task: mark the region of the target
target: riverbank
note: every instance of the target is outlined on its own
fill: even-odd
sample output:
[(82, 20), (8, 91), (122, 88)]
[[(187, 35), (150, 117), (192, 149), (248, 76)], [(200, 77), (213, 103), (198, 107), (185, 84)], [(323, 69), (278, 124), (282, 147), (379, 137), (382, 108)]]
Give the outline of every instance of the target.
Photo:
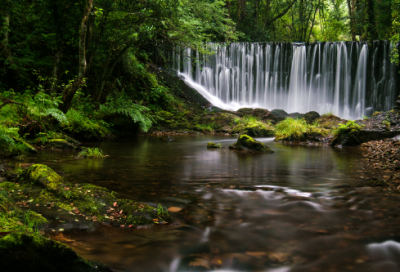
[(73, 250), (58, 242), (48, 241), (46, 237), (62, 237), (65, 233), (80, 232), (92, 232), (99, 228), (109, 227), (129, 229), (171, 224), (173, 221), (167, 210), (161, 206), (153, 207), (133, 200), (120, 198), (117, 193), (111, 192), (105, 188), (88, 183), (70, 183), (44, 164), (20, 163), (14, 165), (8, 164), (4, 161), (0, 161), (0, 208), (1, 212), (0, 237), (0, 261), (6, 270), (12, 268), (16, 271), (64, 271), (67, 263), (69, 271), (113, 271), (112, 269), (97, 262), (87, 262), (77, 255)]

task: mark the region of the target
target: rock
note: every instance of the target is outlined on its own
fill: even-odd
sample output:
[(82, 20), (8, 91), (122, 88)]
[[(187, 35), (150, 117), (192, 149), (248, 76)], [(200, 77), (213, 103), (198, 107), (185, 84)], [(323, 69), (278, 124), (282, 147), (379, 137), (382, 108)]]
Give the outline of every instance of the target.
[(237, 115), (241, 117), (247, 116), (251, 116), (256, 117), (262, 120), (268, 120), (275, 121), (276, 118), (274, 114), (272, 114), (269, 110), (260, 108), (254, 108), (256, 109), (250, 108), (242, 108), (237, 111)]
[(76, 149), (77, 147), (76, 145), (72, 144), (66, 140), (62, 139), (51, 139), (47, 144), (48, 146), (53, 147), (60, 149)]
[(277, 123), (284, 120), (289, 117), (290, 117), (288, 113), (286, 111), (279, 109), (275, 109), (270, 112), (275, 117), (274, 121), (276, 122), (274, 123)]
[(212, 142), (208, 142), (207, 144), (207, 148), (221, 148), (222, 146), (220, 143), (218, 144)]
[(236, 143), (228, 147), (231, 149), (245, 150), (252, 151), (258, 151), (266, 153), (275, 153), (271, 149), (264, 144), (258, 141), (247, 135), (240, 135)]
[(115, 271), (103, 264), (96, 262), (86, 261), (70, 248), (62, 243), (49, 239), (38, 234), (34, 234), (17, 232), (8, 235), (0, 239), (0, 260), (2, 271), (40, 271), (44, 272), (57, 271), (63, 272), (106, 271)]
[(165, 136), (161, 138), (162, 141), (166, 141), (169, 142), (175, 140), (169, 135)]
[(31, 183), (35, 184), (40, 185), (50, 191), (62, 190), (64, 182), (63, 178), (58, 175), (54, 170), (45, 165), (39, 164), (34, 164), (24, 171), (21, 175), (20, 180), (24, 183)]
[(339, 135), (333, 138), (330, 144), (330, 145), (335, 146), (341, 145), (342, 146), (356, 146), (366, 142), (387, 139), (385, 138), (390, 138), (395, 137), (395, 136), (400, 134), (400, 131), (385, 131), (387, 130), (379, 131), (356, 130), (352, 130), (347, 133)]
[(279, 109), (275, 109), (270, 112), (275, 115), (277, 117), (285, 117), (283, 118), (289, 117), (289, 115), (286, 111)]
[(316, 119), (320, 117), (320, 114), (319, 113), (314, 111), (309, 111), (311, 112), (307, 112), (303, 117), (306, 121), (308, 124), (312, 124), (314, 123)]
[(218, 112), (224, 111), (221, 109), (221, 108), (213, 106), (211, 106), (207, 108), (207, 112), (213, 113)]
[(230, 126), (223, 126), (223, 127), (216, 130), (216, 132), (230, 133), (232, 130)]
[(288, 117), (295, 119), (300, 119), (304, 117), (304, 114), (296, 112), (292, 113), (290, 113)]
[(4, 177), (0, 177), (0, 183), (7, 181), (8, 180)]

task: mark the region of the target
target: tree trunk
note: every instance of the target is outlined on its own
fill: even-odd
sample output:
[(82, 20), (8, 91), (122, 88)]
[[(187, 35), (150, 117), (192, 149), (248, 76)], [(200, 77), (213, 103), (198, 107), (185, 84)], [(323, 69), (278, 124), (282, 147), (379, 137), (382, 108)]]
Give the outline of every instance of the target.
[(7, 2), (4, 13), (4, 39), (2, 45), (3, 43), (3, 50), (5, 54), (5, 55), (7, 59), (10, 53), (9, 50), (9, 35), (10, 19), (11, 1), (9, 0), (7, 0)]
[[(102, 79), (101, 79), (99, 88), (98, 89), (98, 94), (96, 99), (95, 102), (100, 102), (100, 101), (105, 84), (108, 78), (111, 76), (114, 69), (116, 65), (120, 60), (121, 58), (131, 46), (133, 41), (131, 39), (126, 45), (118, 54), (115, 58), (113, 62), (109, 65), (108, 64), (108, 62), (105, 67), (104, 67)], [(110, 67), (107, 72), (107, 70), (108, 66), (110, 66)]]
[(62, 52), (61, 43), (58, 47), (57, 53), (56, 53), (54, 61), (53, 70), (52, 81), (51, 88), (45, 92), (49, 95), (51, 95), (52, 91), (55, 89), (58, 79), (58, 73), (60, 61), (62, 57)]
[(348, 10), (350, 21), (350, 29), (352, 40), (352, 41), (356, 41), (356, 35), (355, 18), (355, 0), (347, 0)]
[(228, 18), (231, 18), (231, 14), (230, 16), (231, 10), (231, 0), (226, 0), (226, 6), (228, 13), (227, 11), (228, 15)]
[(92, 9), (93, 5), (93, 0), (87, 0), (86, 6), (83, 18), (81, 24), (79, 40), (79, 58), (78, 71), (78, 75), (75, 81), (72, 86), (64, 91), (63, 100), (63, 104), (60, 105), (60, 109), (65, 113), (68, 111), (72, 104), (72, 101), (76, 92), (80, 86), (84, 83), (84, 78), (86, 71), (87, 67), (86, 58), (86, 39), (88, 28), (90, 13)]
[(236, 29), (238, 29), (240, 24), (244, 18), (246, 13), (246, 4), (247, 0), (238, 0), (237, 13), (237, 20)]

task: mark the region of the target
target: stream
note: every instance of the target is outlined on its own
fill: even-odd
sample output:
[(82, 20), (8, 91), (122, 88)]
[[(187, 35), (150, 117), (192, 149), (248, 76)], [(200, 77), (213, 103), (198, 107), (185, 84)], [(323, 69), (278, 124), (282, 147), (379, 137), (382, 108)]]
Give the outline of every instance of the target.
[[(34, 162), (44, 163), (63, 175), (71, 182), (90, 183), (105, 187), (120, 194), (121, 198), (131, 198), (156, 207), (160, 203), (169, 210), (177, 223), (165, 226), (145, 227), (136, 229), (103, 227), (92, 233), (76, 233), (64, 234), (62, 241), (76, 250), (82, 257), (100, 261), (120, 271), (268, 271), (272, 272), (323, 271), (400, 271), (400, 229), (399, 219), (400, 197), (381, 188), (362, 187), (368, 177), (362, 170), (361, 153), (357, 148), (342, 148), (286, 145), (274, 142), (272, 138), (258, 138), (276, 153), (266, 154), (229, 150), (228, 146), (236, 141), (236, 137), (208, 136), (176, 136), (172, 142), (153, 137), (144, 137), (95, 143), (86, 143), (85, 146), (98, 147), (110, 156), (104, 159), (71, 159), (76, 152), (47, 151), (38, 155)], [(221, 149), (207, 149), (206, 144), (210, 141), (223, 144)]]

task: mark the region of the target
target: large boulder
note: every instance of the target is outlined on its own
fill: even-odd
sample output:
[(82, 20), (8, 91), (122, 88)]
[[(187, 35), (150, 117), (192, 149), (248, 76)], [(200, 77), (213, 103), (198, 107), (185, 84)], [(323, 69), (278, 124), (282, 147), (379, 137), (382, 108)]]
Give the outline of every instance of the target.
[(228, 147), (231, 149), (243, 150), (252, 151), (257, 151), (267, 153), (275, 153), (269, 147), (247, 135), (240, 135), (236, 143)]

